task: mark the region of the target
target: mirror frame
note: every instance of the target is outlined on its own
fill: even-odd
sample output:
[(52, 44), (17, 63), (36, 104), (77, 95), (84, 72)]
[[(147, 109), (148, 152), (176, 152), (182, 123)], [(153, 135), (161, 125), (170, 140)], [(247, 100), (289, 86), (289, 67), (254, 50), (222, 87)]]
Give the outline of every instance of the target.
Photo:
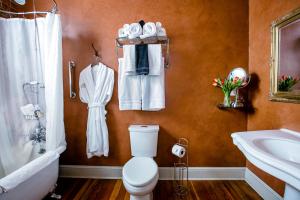
[(292, 94), (289, 92), (282, 92), (278, 91), (278, 81), (279, 61), (279, 44), (280, 46), (279, 39), (279, 29), (299, 19), (300, 19), (300, 8), (299, 8), (292, 11), (286, 15), (272, 22), (271, 27), (271, 50), (270, 71), (270, 92), (269, 99), (272, 101), (286, 102), (295, 103), (300, 103), (300, 94)]

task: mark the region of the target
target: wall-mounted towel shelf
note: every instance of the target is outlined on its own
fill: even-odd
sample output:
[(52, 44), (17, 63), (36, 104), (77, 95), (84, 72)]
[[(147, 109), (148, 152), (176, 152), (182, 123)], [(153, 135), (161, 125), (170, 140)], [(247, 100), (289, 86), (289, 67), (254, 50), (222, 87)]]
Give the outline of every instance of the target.
[(129, 39), (126, 37), (122, 37), (116, 38), (116, 47), (115, 45), (117, 57), (119, 57), (119, 48), (123, 48), (123, 45), (129, 45), (148, 44), (161, 44), (163, 49), (164, 54), (165, 53), (164, 58), (165, 56), (165, 68), (168, 68), (169, 66), (169, 38), (165, 36), (153, 36), (155, 37), (150, 37), (142, 39), (139, 38)]

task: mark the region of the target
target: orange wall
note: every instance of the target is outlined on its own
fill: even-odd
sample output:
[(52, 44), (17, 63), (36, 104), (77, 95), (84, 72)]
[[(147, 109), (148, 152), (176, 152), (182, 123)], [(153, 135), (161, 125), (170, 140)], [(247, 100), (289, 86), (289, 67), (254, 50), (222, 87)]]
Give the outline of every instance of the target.
[[(249, 73), (255, 73), (258, 77), (258, 87), (249, 94), (255, 109), (254, 113), (248, 115), (248, 130), (270, 129), (285, 128), (293, 130), (300, 131), (300, 105), (298, 104), (284, 103), (272, 102), (268, 100), (269, 88), (270, 84), (269, 77), (270, 70), (269, 66), (270, 54), (270, 45), (271, 39), (270, 28), (271, 22), (293, 10), (300, 6), (300, 0), (250, 0), (249, 5)], [(247, 166), (278, 192), (282, 195), (284, 184), (280, 181), (276, 180), (272, 177), (259, 170), (248, 162)]]
[[(187, 137), (190, 142), (190, 166), (245, 166), (245, 158), (233, 144), (229, 133), (246, 130), (247, 117), (245, 113), (238, 111), (221, 111), (215, 106), (224, 99), (221, 90), (211, 87), (212, 79), (217, 76), (226, 77), (233, 66), (244, 66), (247, 70), (248, 60), (248, 2), (244, 0), (223, 1), (217, 0), (181, 0), (167, 1), (147, 0), (143, 1), (123, 0), (98, 1), (92, 0), (58, 0), (59, 10), (62, 17), (63, 34), (65, 123), (68, 146), (66, 152), (62, 155), (61, 164), (90, 165), (122, 165), (131, 157), (128, 128), (129, 124), (140, 123), (160, 124), (160, 128), (157, 161), (160, 166), (172, 166), (174, 158), (170, 153), (172, 144), (180, 137)], [(165, 27), (171, 40), (171, 66), (166, 72), (166, 109), (159, 112), (119, 111), (117, 96), (117, 81), (116, 79), (113, 97), (107, 107), (108, 113), (107, 117), (110, 145), (110, 153), (108, 158), (98, 158), (86, 159), (86, 138), (85, 134), (87, 115), (86, 105), (78, 99), (70, 101), (68, 93), (67, 61), (72, 58), (77, 62), (76, 75), (76, 83), (78, 83), (78, 76), (81, 70), (91, 62), (92, 52), (90, 45), (93, 41), (98, 49), (99, 48), (105, 64), (115, 69), (115, 78), (117, 78), (117, 59), (115, 53), (114, 41), (119, 27), (126, 23), (139, 21), (141, 19), (148, 21), (161, 21)], [(51, 6), (43, 1), (36, 1), (38, 9), (47, 9)]]

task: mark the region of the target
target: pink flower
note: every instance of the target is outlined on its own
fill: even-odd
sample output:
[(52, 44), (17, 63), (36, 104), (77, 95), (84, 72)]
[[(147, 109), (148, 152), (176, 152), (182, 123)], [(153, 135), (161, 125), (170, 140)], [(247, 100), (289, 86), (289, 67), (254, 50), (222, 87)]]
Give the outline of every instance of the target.
[(239, 81), (239, 77), (234, 77), (233, 82), (234, 84), (238, 82)]
[(218, 85), (215, 81), (212, 85), (216, 87), (218, 86)]

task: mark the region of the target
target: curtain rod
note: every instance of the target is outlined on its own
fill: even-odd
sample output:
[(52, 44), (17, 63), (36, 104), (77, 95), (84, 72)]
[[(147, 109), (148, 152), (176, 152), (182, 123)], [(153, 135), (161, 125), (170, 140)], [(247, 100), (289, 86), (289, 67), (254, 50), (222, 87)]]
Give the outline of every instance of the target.
[(0, 8), (0, 12), (7, 14), (18, 15), (34, 14), (45, 14), (52, 13), (56, 13), (56, 11), (38, 11), (24, 12), (14, 12), (2, 10)]
[(7, 14), (14, 15), (25, 15), (36, 14), (40, 14), (42, 15), (50, 13), (56, 13), (56, 10), (48, 11), (39, 11), (23, 12), (14, 12), (3, 10), (0, 9), (0, 12)]
[(0, 12), (7, 14), (20, 15), (35, 14), (41, 14), (56, 13), (57, 11), (57, 4), (55, 0), (52, 0), (52, 1), (54, 5), (50, 11), (38, 11), (22, 12), (16, 12), (8, 11), (0, 9)]

